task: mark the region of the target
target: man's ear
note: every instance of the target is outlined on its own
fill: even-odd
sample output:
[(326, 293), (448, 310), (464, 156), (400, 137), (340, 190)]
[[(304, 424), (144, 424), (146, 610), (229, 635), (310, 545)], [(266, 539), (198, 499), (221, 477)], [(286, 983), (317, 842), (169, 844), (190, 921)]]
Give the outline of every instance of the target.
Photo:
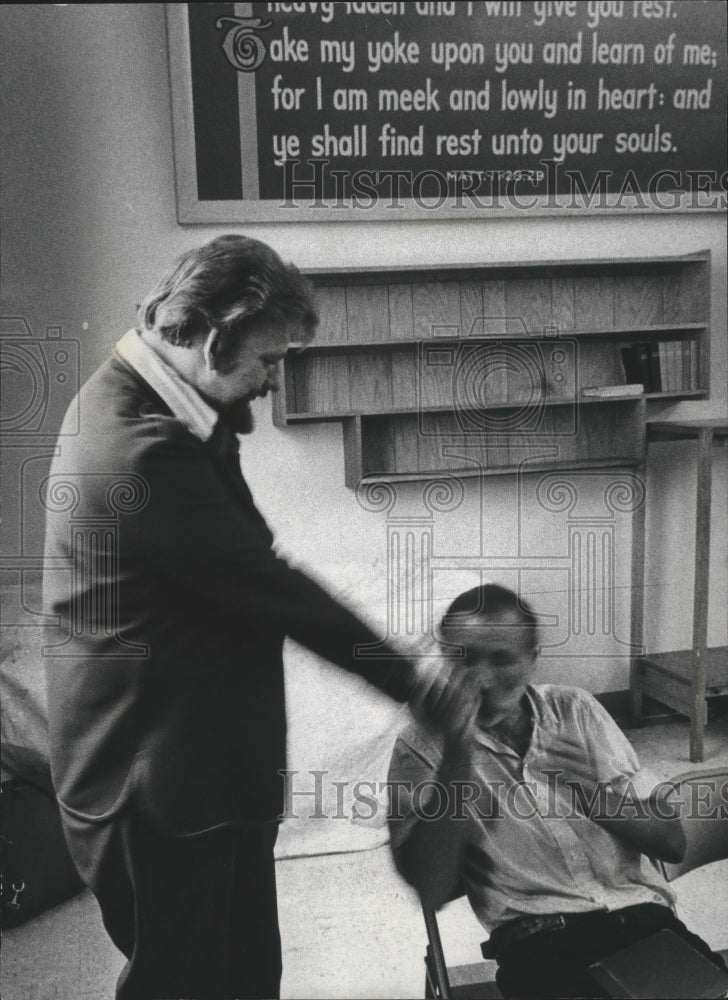
[(205, 339), (203, 347), (203, 355), (206, 368), (211, 373), (218, 372), (220, 369), (219, 361), (221, 342), (220, 330), (213, 326), (210, 329)]

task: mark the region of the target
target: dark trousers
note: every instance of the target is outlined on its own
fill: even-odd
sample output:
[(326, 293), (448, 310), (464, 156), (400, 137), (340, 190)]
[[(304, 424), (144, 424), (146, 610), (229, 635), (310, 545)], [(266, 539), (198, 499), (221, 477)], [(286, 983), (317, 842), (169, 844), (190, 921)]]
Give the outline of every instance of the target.
[(131, 809), (103, 826), (67, 823), (67, 837), (80, 872), (100, 903), (104, 924), (113, 942), (128, 959), (117, 984), (116, 1000), (234, 1000), (279, 998), (281, 963), (273, 850), (278, 830), (277, 824), (228, 829), (189, 839), (166, 838), (151, 830)]
[(724, 971), (725, 967), (720, 956), (714, 954), (702, 939), (689, 931), (668, 907), (658, 904), (646, 903), (611, 912), (596, 912), (571, 916), (564, 928), (537, 933), (511, 945), (497, 955), (498, 967), (496, 982), (501, 993), (507, 998), (550, 1000), (554, 998), (600, 998), (605, 996), (589, 977), (586, 971), (587, 966), (666, 927), (679, 935)]

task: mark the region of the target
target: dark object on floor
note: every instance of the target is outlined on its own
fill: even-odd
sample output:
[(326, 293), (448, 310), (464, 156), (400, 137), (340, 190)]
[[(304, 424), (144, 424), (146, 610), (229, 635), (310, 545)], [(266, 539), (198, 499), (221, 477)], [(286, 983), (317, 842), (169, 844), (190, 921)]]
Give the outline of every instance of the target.
[(614, 998), (640, 998), (659, 997), (665, 1000), (695, 1000), (725, 997), (728, 992), (728, 976), (687, 942), (669, 929), (664, 929), (590, 966), (589, 972), (595, 983), (605, 991), (606, 996)]
[(51, 907), (57, 905), (82, 891), (84, 886), (72, 862), (62, 831), (58, 805), (50, 793), (17, 777), (11, 777), (1, 783), (0, 832), (2, 879), (0, 890), (0, 928), (7, 929), (24, 923)]

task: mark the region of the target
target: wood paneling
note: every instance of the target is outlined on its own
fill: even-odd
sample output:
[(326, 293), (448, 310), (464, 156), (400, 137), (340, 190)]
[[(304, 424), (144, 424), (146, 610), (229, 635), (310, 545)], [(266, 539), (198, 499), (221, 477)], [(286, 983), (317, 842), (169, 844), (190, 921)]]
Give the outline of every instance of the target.
[(352, 353), (349, 358), (350, 374), (350, 391), (351, 409), (360, 412), (381, 412), (391, 410), (393, 405), (392, 388), (392, 370), (390, 354), (386, 352), (380, 353)]
[(543, 335), (546, 328), (552, 326), (552, 293), (551, 280), (544, 278), (520, 278), (506, 283), (505, 296), (506, 314), (513, 330), (524, 334)]
[(408, 283), (394, 284), (388, 286), (388, 302), (391, 340), (406, 340), (415, 338), (412, 286)]
[(473, 280), (460, 282), (461, 318), (462, 337), (483, 336), (484, 332), (482, 328), (484, 316), (482, 286), (480, 282)]
[(553, 278), (552, 283), (552, 298), (551, 323), (554, 328), (555, 333), (564, 334), (574, 331), (576, 327), (575, 312), (575, 280), (571, 278)]
[(346, 289), (346, 310), (348, 329), (347, 342), (355, 344), (379, 343), (390, 339), (390, 325), (388, 291), (386, 285), (370, 285), (354, 286), (348, 285)]
[(632, 276), (620, 276), (615, 279), (615, 322), (618, 328), (637, 328), (641, 326), (661, 323), (663, 318), (663, 283), (660, 277), (645, 275), (636, 275)]
[(575, 329), (579, 331), (611, 330), (615, 324), (614, 295), (614, 278), (610, 275), (593, 276), (584, 276), (575, 281), (575, 296), (574, 317)]
[(418, 350), (414, 347), (391, 352), (392, 400), (393, 409), (415, 409), (418, 405), (418, 392), (417, 367), (419, 356)]
[(315, 355), (300, 358), (295, 361), (295, 413), (314, 413), (324, 415), (334, 413), (347, 413), (352, 409), (351, 400), (350, 360), (346, 355), (335, 354), (333, 355)]
[[(478, 463), (490, 473), (529, 468), (588, 468), (591, 463), (639, 463), (644, 450), (646, 403), (640, 398), (626, 401), (581, 396), (584, 386), (620, 386), (625, 380), (620, 348), (635, 344), (695, 343), (695, 372), (670, 397), (705, 394), (708, 382), (709, 254), (676, 258), (464, 266), (460, 268), (396, 268), (325, 275), (317, 292), (321, 319), (318, 339), (302, 353), (286, 357), (281, 392), (273, 407), (278, 426), (297, 420), (341, 418), (344, 428), (346, 480), (353, 486), (362, 475), (427, 477), (444, 470), (472, 474)], [(684, 374), (690, 376), (690, 356), (685, 357)], [(463, 447), (472, 460), (463, 467)]]
[(316, 338), (317, 344), (331, 344), (347, 342), (348, 330), (345, 287), (341, 286), (324, 286), (317, 290), (317, 302), (319, 313), (319, 325)]
[(456, 340), (452, 345), (445, 343), (421, 343), (419, 370), (419, 404), (421, 408), (434, 407), (452, 407), (454, 403), (453, 390), (461, 344)]
[(481, 333), (486, 336), (500, 336), (508, 333), (505, 293), (505, 283), (503, 279), (490, 279), (482, 282), (481, 286), (483, 305), (484, 328)]
[(434, 282), (430, 284), (414, 284), (412, 289), (415, 337), (419, 339), (430, 339), (442, 336), (458, 336), (462, 334), (462, 318), (459, 282)]

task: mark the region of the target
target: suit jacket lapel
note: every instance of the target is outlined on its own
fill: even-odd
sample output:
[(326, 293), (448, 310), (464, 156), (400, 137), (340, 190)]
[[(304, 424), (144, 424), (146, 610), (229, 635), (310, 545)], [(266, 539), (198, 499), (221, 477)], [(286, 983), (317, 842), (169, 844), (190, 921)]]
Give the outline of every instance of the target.
[(240, 462), (240, 448), (238, 439), (235, 435), (222, 421), (218, 421), (215, 429), (206, 446), (212, 453), (218, 465), (224, 473), (226, 479), (240, 498), (244, 501), (246, 508), (252, 512), (265, 528), (269, 530), (264, 518), (257, 509), (252, 494), (242, 473)]

